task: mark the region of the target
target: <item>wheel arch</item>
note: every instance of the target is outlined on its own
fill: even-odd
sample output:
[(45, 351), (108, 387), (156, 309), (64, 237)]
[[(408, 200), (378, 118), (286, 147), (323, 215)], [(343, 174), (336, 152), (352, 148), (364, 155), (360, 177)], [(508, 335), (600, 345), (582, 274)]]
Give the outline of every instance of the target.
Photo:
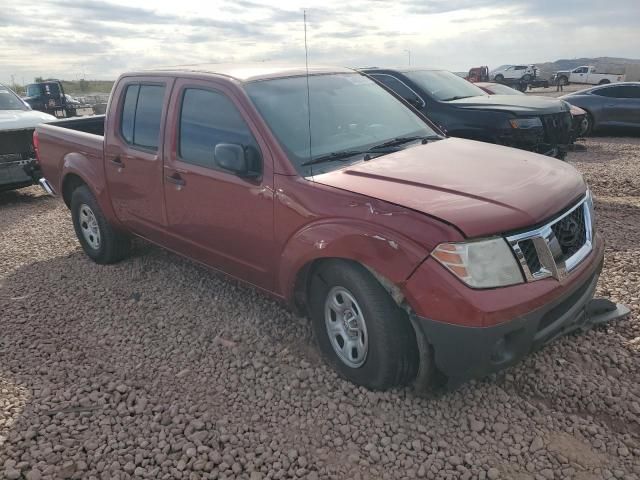
[(66, 206), (70, 209), (71, 203), (71, 198), (74, 190), (83, 185), (89, 186), (85, 180), (81, 176), (76, 173), (68, 173), (63, 177), (61, 189), (62, 198)]
[[(372, 225), (367, 222), (345, 220), (325, 221), (304, 228), (291, 237), (283, 249), (280, 257), (278, 277), (278, 291), (296, 311), (305, 311), (308, 282), (312, 275), (323, 262), (334, 261), (356, 262), (366, 268), (388, 291), (393, 290), (392, 286), (400, 287), (429, 253), (426, 248), (396, 232), (387, 231), (379, 225)], [(398, 296), (395, 291), (392, 296)]]

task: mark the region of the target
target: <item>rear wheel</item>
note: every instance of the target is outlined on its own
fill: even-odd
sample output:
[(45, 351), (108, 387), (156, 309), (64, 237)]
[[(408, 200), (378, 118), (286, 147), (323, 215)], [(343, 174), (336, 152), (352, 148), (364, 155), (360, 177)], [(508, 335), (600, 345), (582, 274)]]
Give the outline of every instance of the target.
[(384, 390), (397, 386), (405, 385), (415, 377), (418, 364), (418, 350), (414, 332), (406, 313), (397, 306), (389, 294), (371, 274), (368, 270), (354, 262), (336, 260), (327, 262), (318, 269), (311, 281), (309, 297), (310, 311), (314, 333), (323, 356), (341, 376), (354, 383), (375, 390)]
[(70, 206), (74, 228), (78, 239), (84, 251), (91, 259), (100, 264), (109, 264), (114, 263), (122, 259), (128, 254), (130, 242), (128, 237), (113, 229), (106, 219), (95, 197), (85, 184), (75, 189), (72, 194)]
[(497, 74), (494, 78), (495, 81), (498, 82), (502, 82), (504, 80), (504, 76), (501, 74)]
[(527, 82), (531, 80), (531, 75), (529, 74), (525, 74), (522, 78), (523, 81)]
[(599, 83), (599, 85), (603, 85), (611, 83), (610, 82), (610, 80), (606, 79), (602, 79)]

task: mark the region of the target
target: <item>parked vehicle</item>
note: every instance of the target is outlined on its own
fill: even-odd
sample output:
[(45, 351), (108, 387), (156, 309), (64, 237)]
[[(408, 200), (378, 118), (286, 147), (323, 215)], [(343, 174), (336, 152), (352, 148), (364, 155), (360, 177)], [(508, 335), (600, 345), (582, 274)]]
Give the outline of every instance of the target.
[(581, 108), (587, 112), (587, 124), (585, 128), (585, 135), (597, 130), (609, 127), (640, 128), (640, 82), (624, 82), (607, 85), (598, 86), (565, 95), (559, 98), (571, 104)]
[(35, 184), (40, 177), (38, 165), (35, 156), (33, 141), (33, 133), (36, 125), (45, 122), (55, 120), (55, 117), (39, 112), (34, 111), (9, 88), (0, 83), (0, 191), (15, 189)]
[(489, 81), (490, 77), (489, 70), (487, 66), (480, 67), (474, 67), (470, 69), (466, 77), (467, 80), (473, 83), (480, 82), (485, 82)]
[(489, 96), (480, 88), (447, 71), (415, 67), (401, 70), (375, 68), (362, 70), (374, 79), (394, 92), (431, 120), (446, 130), (449, 135), (515, 147), (563, 159), (572, 142), (571, 131), (572, 121), (568, 106), (556, 99), (543, 97), (502, 95)]
[(29, 84), (25, 87), (26, 96), (23, 98), (34, 110), (38, 110), (58, 117), (72, 117), (77, 115), (77, 110), (79, 102), (70, 101), (63, 88), (62, 83), (56, 80), (51, 80), (47, 81)]
[[(585, 135), (587, 132), (589, 124), (586, 111), (576, 106), (569, 104), (570, 111), (572, 118), (572, 135), (574, 140)], [(483, 82), (479, 82), (474, 84), (491, 95), (526, 95), (520, 91), (499, 83)]]
[(428, 385), (437, 370), (453, 383), (503, 368), (561, 334), (614, 318), (629, 310), (593, 296), (603, 260), (604, 242), (594, 229), (592, 197), (581, 175), (570, 165), (527, 152), (442, 136), (438, 129), (366, 77), (348, 69), (314, 68), (281, 68), (259, 65), (129, 73), (119, 77), (105, 118), (65, 120), (37, 128), (45, 188), (60, 195), (69, 207), (77, 235), (86, 254), (99, 264), (112, 263), (126, 257), (131, 233), (259, 287), (310, 316), (321, 352), (342, 376), (367, 388), (384, 389), (414, 381), (420, 386)]
[(493, 70), (490, 75), (490, 79), (498, 82), (502, 82), (505, 80), (520, 80), (527, 81), (531, 80), (537, 76), (537, 70), (535, 65), (509, 65)]
[(599, 85), (625, 81), (625, 77), (623, 74), (601, 73), (597, 73), (595, 66), (581, 66), (572, 70), (556, 72), (552, 77), (553, 84), (567, 85), (571, 83), (578, 84), (584, 84)]

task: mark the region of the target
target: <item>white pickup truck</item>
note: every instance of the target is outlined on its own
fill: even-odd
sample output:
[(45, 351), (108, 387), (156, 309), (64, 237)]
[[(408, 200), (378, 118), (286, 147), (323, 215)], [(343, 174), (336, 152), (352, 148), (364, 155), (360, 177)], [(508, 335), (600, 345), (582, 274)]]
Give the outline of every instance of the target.
[(596, 72), (596, 67), (592, 66), (581, 66), (571, 70), (563, 71), (559, 71), (554, 74), (552, 80), (562, 85), (567, 85), (571, 83), (576, 84), (582, 84), (599, 85), (625, 81), (625, 74), (599, 73)]
[(36, 126), (44, 122), (50, 122), (56, 120), (54, 116), (38, 111), (34, 111), (9, 88), (0, 83), (0, 191), (9, 190), (35, 184), (39, 176), (39, 167), (36, 159), (32, 137)]

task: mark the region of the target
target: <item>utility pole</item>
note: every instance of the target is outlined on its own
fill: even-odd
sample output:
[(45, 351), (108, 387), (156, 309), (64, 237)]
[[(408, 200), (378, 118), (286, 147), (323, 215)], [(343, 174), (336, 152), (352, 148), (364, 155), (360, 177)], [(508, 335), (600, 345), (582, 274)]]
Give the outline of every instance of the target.
[(405, 49), (404, 52), (406, 52), (408, 55), (408, 63), (410, 67), (411, 65), (411, 51), (409, 49)]

